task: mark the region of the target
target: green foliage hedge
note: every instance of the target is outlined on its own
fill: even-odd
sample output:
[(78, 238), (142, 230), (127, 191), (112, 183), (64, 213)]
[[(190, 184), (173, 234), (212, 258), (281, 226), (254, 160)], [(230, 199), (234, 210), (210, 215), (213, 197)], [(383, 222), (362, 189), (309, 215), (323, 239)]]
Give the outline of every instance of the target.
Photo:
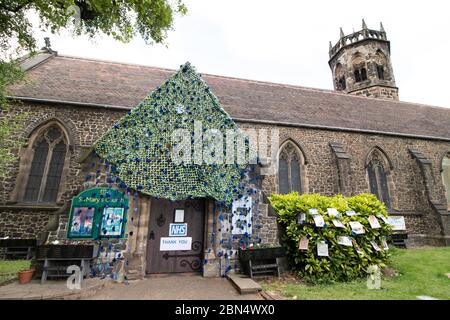
[[(282, 242), (286, 249), (288, 258), (294, 270), (298, 271), (301, 277), (308, 281), (315, 283), (339, 281), (348, 281), (358, 278), (367, 276), (367, 270), (370, 265), (377, 265), (383, 269), (389, 256), (388, 250), (383, 250), (382, 241), (390, 236), (391, 228), (380, 216), (388, 217), (387, 211), (383, 203), (378, 200), (376, 196), (369, 194), (363, 194), (352, 197), (345, 197), (340, 195), (329, 197), (318, 195), (292, 193), (285, 195), (273, 195), (269, 198), (272, 206), (278, 214), (278, 219), (282, 227)], [(308, 213), (308, 209), (317, 209), (319, 213), (325, 219), (325, 228), (316, 227), (312, 216)], [(327, 212), (327, 208), (336, 208), (340, 215), (337, 219), (343, 223), (346, 228), (338, 228), (334, 226), (332, 220), (337, 218), (329, 216)], [(329, 257), (318, 257), (316, 244), (321, 241), (327, 241)], [(359, 221), (364, 227), (365, 233), (360, 235), (353, 234), (349, 221)], [(352, 248), (338, 244), (337, 236), (349, 236), (355, 240)], [(372, 229), (367, 219), (371, 215), (376, 216), (382, 228)], [(308, 251), (299, 251), (299, 240), (305, 236), (309, 238)], [(306, 213), (306, 221), (301, 224), (297, 223), (299, 213)], [(376, 251), (371, 244), (371, 240), (375, 240), (382, 251)], [(354, 210), (358, 215), (349, 217), (344, 212)], [(356, 250), (355, 241), (359, 248)]]

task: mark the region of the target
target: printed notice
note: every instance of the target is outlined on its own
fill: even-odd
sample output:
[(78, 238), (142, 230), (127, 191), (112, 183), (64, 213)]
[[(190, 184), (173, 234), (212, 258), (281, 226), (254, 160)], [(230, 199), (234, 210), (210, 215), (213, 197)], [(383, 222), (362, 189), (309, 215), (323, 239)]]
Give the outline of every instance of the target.
[(329, 256), (328, 249), (328, 245), (326, 241), (319, 241), (317, 245), (317, 252), (318, 256), (327, 257)]
[(176, 238), (172, 237), (161, 237), (160, 244), (160, 251), (172, 251), (191, 250), (192, 246), (192, 237), (180, 237)]
[(365, 233), (363, 225), (360, 222), (356, 221), (349, 222), (349, 223), (353, 232), (358, 235), (360, 234), (364, 234)]
[(371, 240), (370, 242), (372, 246), (375, 250), (379, 252), (380, 250), (381, 252), (381, 249), (378, 245), (374, 240)]
[(306, 214), (304, 213), (300, 213), (299, 215), (298, 213), (297, 220), (298, 224), (304, 224), (306, 221)]
[(339, 217), (339, 213), (336, 208), (328, 208), (327, 211), (329, 216), (335, 217)]
[(372, 229), (377, 229), (381, 228), (381, 226), (378, 220), (375, 216), (372, 215), (368, 217), (368, 221)]
[(334, 226), (338, 228), (345, 228), (345, 226), (342, 221), (335, 219), (333, 220), (332, 221)]
[(346, 215), (350, 217), (357, 215), (355, 211), (351, 210), (352, 211), (346, 211)]
[(318, 227), (323, 228), (325, 226), (325, 222), (323, 217), (320, 215), (315, 215), (313, 218), (315, 222), (315, 225)]
[(306, 251), (308, 250), (309, 244), (309, 239), (306, 237), (302, 237), (299, 242), (299, 250)]
[(383, 250), (387, 250), (385, 251), (389, 250), (389, 247), (387, 242), (385, 238), (381, 240), (381, 244), (383, 248)]
[(338, 244), (349, 247), (351, 247), (353, 246), (351, 237), (345, 236), (338, 236), (337, 239)]

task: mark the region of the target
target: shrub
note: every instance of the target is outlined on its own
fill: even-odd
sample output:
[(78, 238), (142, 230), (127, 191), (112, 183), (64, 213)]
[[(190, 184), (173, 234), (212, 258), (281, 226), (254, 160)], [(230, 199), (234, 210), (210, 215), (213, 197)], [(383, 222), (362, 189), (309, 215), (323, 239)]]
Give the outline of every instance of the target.
[[(387, 211), (383, 203), (371, 194), (363, 194), (349, 198), (341, 195), (330, 197), (318, 195), (292, 193), (285, 195), (272, 195), (269, 199), (272, 206), (278, 214), (278, 219), (282, 229), (282, 242), (286, 249), (288, 259), (293, 269), (297, 271), (305, 280), (316, 283), (339, 281), (349, 281), (361, 277), (367, 276), (367, 270), (370, 265), (377, 265), (383, 269), (389, 256), (388, 251), (383, 249), (382, 242), (390, 236), (391, 228), (381, 217), (387, 217)], [(308, 209), (317, 209), (324, 219), (326, 225), (322, 228), (316, 226), (312, 215), (308, 214)], [(321, 241), (327, 241), (329, 257), (317, 256), (317, 244)], [(356, 235), (348, 223), (352, 221), (358, 221), (364, 226), (365, 234)], [(337, 244), (337, 236), (350, 236), (353, 243), (352, 247)], [(382, 228), (372, 229), (368, 221), (370, 215), (376, 216)], [(299, 242), (302, 237), (307, 237), (309, 241), (308, 251), (299, 251)], [(328, 215), (327, 208), (336, 208), (339, 213), (337, 218)], [(340, 220), (346, 228), (338, 228), (333, 225), (333, 219)], [(299, 213), (306, 213), (306, 221), (300, 224), (298, 222)], [(347, 216), (344, 212), (352, 210), (359, 214), (353, 216)], [(371, 243), (373, 239), (382, 251), (375, 250)]]

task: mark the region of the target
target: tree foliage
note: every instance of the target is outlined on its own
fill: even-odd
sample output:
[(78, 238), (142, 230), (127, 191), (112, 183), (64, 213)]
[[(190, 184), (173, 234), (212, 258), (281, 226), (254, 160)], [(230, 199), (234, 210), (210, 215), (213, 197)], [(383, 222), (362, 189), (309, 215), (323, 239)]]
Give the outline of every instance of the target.
[(99, 32), (103, 32), (117, 40), (125, 42), (130, 41), (138, 32), (145, 41), (160, 43), (164, 41), (168, 31), (172, 28), (175, 14), (183, 15), (188, 11), (181, 0), (0, 0), (0, 45), (2, 49), (9, 48), (11, 39), (16, 39), (19, 46), (32, 51), (36, 46), (36, 41), (32, 32), (32, 25), (29, 18), (29, 12), (34, 11), (39, 18), (40, 27), (54, 33), (63, 28), (72, 28), (76, 35), (86, 34), (93, 37)]
[[(172, 28), (175, 14), (184, 15), (188, 11), (181, 0), (0, 0), (0, 112), (6, 115), (8, 107), (7, 90), (8, 86), (23, 80), (25, 74), (21, 71), (18, 61), (13, 59), (24, 50), (35, 52), (36, 46), (36, 40), (33, 31), (33, 26), (30, 20), (30, 13), (34, 12), (39, 20), (39, 27), (44, 30), (50, 30), (53, 34), (63, 29), (71, 29), (74, 35), (86, 35), (93, 37), (101, 31), (117, 40), (128, 43), (137, 33), (148, 43), (164, 43), (168, 31)], [(7, 172), (6, 166), (16, 158), (11, 154), (11, 150), (20, 146), (21, 141), (12, 136), (18, 129), (24, 115), (14, 117), (1, 117), (0, 122), (0, 178)]]
[(25, 114), (15, 115), (11, 115), (7, 118), (8, 110), (7, 87), (12, 84), (24, 79), (24, 72), (21, 70), (16, 61), (9, 62), (1, 61), (0, 59), (0, 117), (2, 113), (6, 117), (1, 117), (0, 122), (0, 178), (4, 177), (7, 171), (7, 165), (16, 159), (15, 155), (11, 153), (12, 149), (16, 148), (21, 144), (21, 140), (15, 134), (20, 127), (20, 123), (24, 118)]

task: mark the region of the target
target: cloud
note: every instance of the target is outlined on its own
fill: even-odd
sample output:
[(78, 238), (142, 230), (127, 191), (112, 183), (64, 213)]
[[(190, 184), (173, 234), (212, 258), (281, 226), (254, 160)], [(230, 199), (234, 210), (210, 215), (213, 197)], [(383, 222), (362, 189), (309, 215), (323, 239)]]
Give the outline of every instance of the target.
[[(214, 0), (185, 1), (189, 9), (189, 14), (176, 20), (174, 31), (170, 32), (167, 48), (161, 45), (147, 46), (139, 37), (127, 44), (119, 43), (105, 36), (99, 36), (94, 42), (86, 37), (73, 38), (68, 31), (57, 35), (51, 35), (52, 47), (61, 54), (164, 67), (174, 69), (186, 61), (193, 63), (200, 72), (328, 89), (332, 88), (331, 73), (328, 66), (328, 41), (336, 43), (339, 37), (339, 27), (343, 27), (345, 33), (360, 30), (362, 17), (366, 19), (369, 28), (378, 29), (382, 20), (391, 43), (393, 65), (401, 100), (450, 107), (450, 98), (447, 87), (450, 68), (445, 56), (450, 50), (450, 44), (447, 40), (447, 32), (450, 28), (450, 20), (447, 16), (448, 10), (446, 1), (397, 1), (379, 0), (375, 2), (358, 0), (336, 1), (318, 1)], [(38, 38), (43, 38), (48, 33), (37, 31)]]

